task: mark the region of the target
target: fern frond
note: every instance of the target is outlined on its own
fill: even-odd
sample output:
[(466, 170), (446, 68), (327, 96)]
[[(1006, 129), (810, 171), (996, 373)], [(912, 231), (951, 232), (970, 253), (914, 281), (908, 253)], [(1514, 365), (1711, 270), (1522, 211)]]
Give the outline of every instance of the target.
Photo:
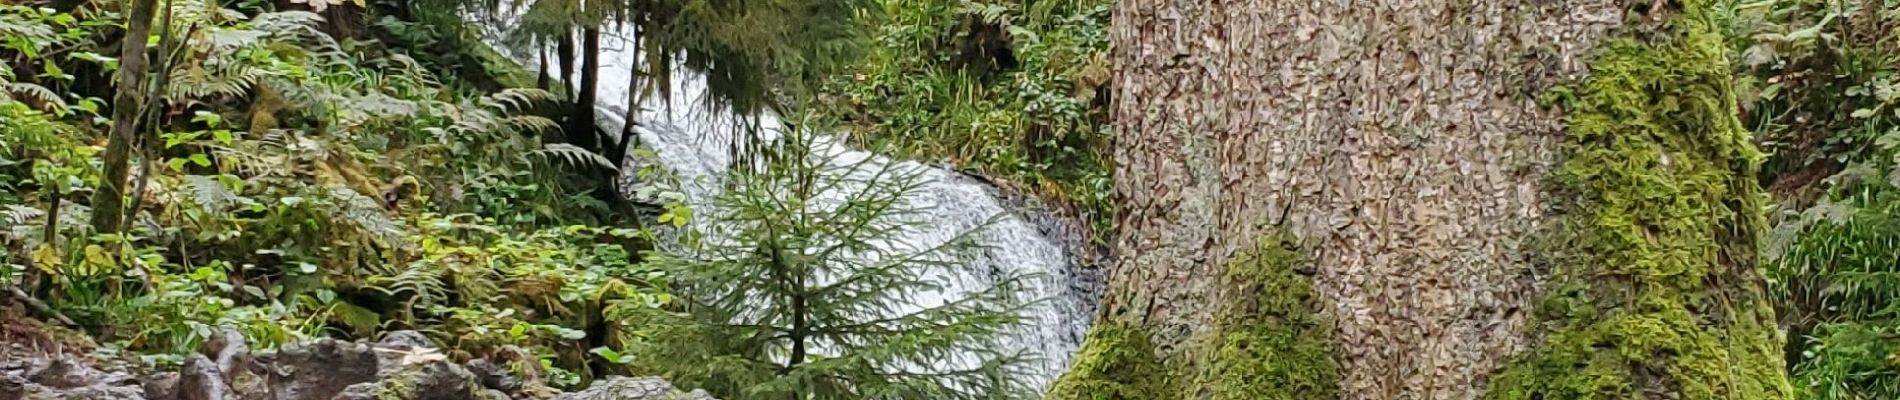
[(7, 205), (4, 209), (0, 209), (0, 238), (15, 240), (29, 240), (41, 233), (43, 224), (38, 224), (33, 221), (46, 215), (45, 211), (35, 208), (18, 205)]
[(538, 102), (552, 101), (555, 97), (551, 92), (533, 88), (510, 88), (482, 98), (483, 103), (490, 106), (499, 111), (505, 113), (520, 112), (531, 108)]
[(380, 201), (363, 195), (349, 188), (341, 186), (330, 186), (326, 193), (332, 200), (335, 208), (333, 212), (347, 222), (384, 245), (393, 246), (398, 245), (404, 232), (404, 227), (384, 214), (384, 209)]
[(320, 15), (309, 11), (293, 10), (291, 11), (284, 11), (261, 13), (252, 18), (252, 26), (258, 30), (278, 34), (298, 34), (307, 29), (313, 29), (324, 20)]
[(511, 128), (520, 130), (524, 132), (537, 133), (541, 133), (551, 131), (558, 128), (557, 123), (551, 119), (538, 116), (525, 115), (507, 118), (506, 123)]
[(30, 224), (32, 220), (42, 217), (47, 213), (37, 208), (11, 204), (6, 205), (4, 209), (0, 209), (0, 227), (9, 227)]
[(276, 74), (271, 71), (242, 64), (230, 66), (228, 70), (214, 71), (199, 67), (185, 68), (173, 71), (171, 83), (167, 89), (168, 98), (176, 100), (209, 98), (214, 96), (233, 97), (241, 96), (265, 79)]
[(43, 86), (31, 83), (17, 82), (11, 82), (7, 84), (7, 91), (22, 94), (56, 107), (63, 109), (68, 106), (60, 97), (57, 93)]
[(590, 164), (611, 171), (617, 171), (615, 164), (607, 158), (598, 154), (567, 143), (554, 143), (534, 152), (535, 155), (559, 159), (576, 166), (584, 166)]
[(187, 190), (187, 201), (214, 212), (223, 212), (228, 210), (232, 207), (254, 203), (254, 201), (232, 190), (220, 181), (218, 176), (198, 175), (188, 175), (183, 178), (183, 183)]

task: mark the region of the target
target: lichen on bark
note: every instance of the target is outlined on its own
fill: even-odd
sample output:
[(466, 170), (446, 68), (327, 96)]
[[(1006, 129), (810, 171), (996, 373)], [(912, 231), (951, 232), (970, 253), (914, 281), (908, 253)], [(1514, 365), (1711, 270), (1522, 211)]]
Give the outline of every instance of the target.
[(1190, 345), (1189, 358), (1159, 360), (1147, 333), (1126, 323), (1109, 321), (1093, 329), (1072, 369), (1052, 387), (1048, 400), (1119, 400), (1192, 398), (1222, 400), (1312, 400), (1337, 398), (1338, 366), (1331, 348), (1331, 324), (1320, 312), (1320, 298), (1308, 279), (1295, 271), (1304, 258), (1292, 235), (1277, 231), (1262, 237), (1253, 249), (1232, 256), (1224, 269), (1219, 307), (1214, 312), (1214, 327)]
[(1667, 398), (1690, 399), (1777, 399), (1793, 395), (1776, 345), (1779, 341), (1755, 265), (1758, 234), (1763, 231), (1763, 194), (1754, 179), (1761, 159), (1737, 117), (1721, 31), (1713, 21), (1710, 0), (1689, 0), (1678, 3), (1654, 3), (1669, 8), (1632, 12), (1625, 34), (1601, 45), (1583, 82), (1548, 93), (1568, 111), (1563, 161), (1556, 174), (1555, 191), (1566, 203), (1561, 223), (1550, 232), (1545, 249), (1554, 269), (1536, 313), (1541, 342), (1515, 359), (1493, 379), (1488, 397), (1497, 400)]

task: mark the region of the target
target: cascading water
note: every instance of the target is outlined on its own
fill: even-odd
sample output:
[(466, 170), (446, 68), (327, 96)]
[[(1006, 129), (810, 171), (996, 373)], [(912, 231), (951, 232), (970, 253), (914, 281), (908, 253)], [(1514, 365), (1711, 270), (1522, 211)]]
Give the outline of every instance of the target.
[[(923, 189), (906, 200), (926, 210), (927, 227), (888, 240), (909, 246), (929, 247), (987, 223), (979, 239), (984, 249), (971, 271), (948, 275), (978, 277), (953, 283), (950, 292), (962, 292), (987, 283), (980, 278), (997, 276), (994, 270), (1037, 275), (1024, 288), (1023, 298), (1046, 299), (1025, 313), (1030, 325), (1023, 327), (1019, 340), (1012, 340), (1038, 356), (1040, 365), (1030, 366), (1037, 376), (1025, 377), (1034, 386), (1041, 389), (1065, 370), (1091, 323), (1103, 281), (1099, 270), (1085, 263), (1092, 259), (1077, 220), (1054, 217), (1022, 198), (1006, 198), (993, 186), (948, 169), (889, 159), (830, 141), (827, 148), (841, 160), (893, 163), (900, 168), (925, 168)], [(705, 80), (692, 72), (674, 77), (674, 87), (667, 99), (651, 99), (637, 115), (637, 144), (655, 152), (661, 165), (675, 174), (681, 182), (689, 204), (703, 208), (719, 187), (718, 182), (732, 164), (728, 146), (740, 117), (704, 106)], [(606, 132), (621, 133), (632, 87), (631, 72), (639, 57), (623, 32), (603, 31), (598, 104), (600, 127)], [(779, 123), (772, 114), (756, 118), (763, 139), (775, 138)], [(914, 306), (943, 301), (943, 297), (919, 298)], [(498, 30), (491, 28), (490, 43), (498, 43)], [(622, 180), (635, 180), (630, 171)]]

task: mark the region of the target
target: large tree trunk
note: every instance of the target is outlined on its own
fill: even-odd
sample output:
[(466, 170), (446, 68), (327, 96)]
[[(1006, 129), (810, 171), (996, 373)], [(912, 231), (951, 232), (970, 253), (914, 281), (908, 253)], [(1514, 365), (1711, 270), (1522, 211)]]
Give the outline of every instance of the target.
[[(1349, 399), (1469, 399), (1500, 386), (1499, 398), (1577, 398), (1591, 392), (1708, 399), (1694, 381), (1731, 380), (1715, 393), (1743, 398), (1786, 388), (1778, 361), (1760, 359), (1753, 347), (1774, 342), (1774, 331), (1758, 329), (1761, 297), (1752, 259), (1757, 218), (1750, 147), (1740, 140), (1720, 46), (1702, 3), (1563, 1), (1376, 0), (1368, 2), (1121, 0), (1114, 13), (1117, 259), (1098, 329), (1052, 398), (1141, 398), (1140, 393), (1165, 393), (1155, 398), (1236, 398), (1229, 389), (1183, 377), (1233, 356), (1214, 347), (1237, 340), (1224, 328), (1237, 310), (1276, 315), (1295, 310), (1231, 306), (1273, 295), (1232, 290), (1229, 267), (1262, 239), (1288, 233), (1298, 239), (1299, 267), (1321, 294), (1315, 312), (1331, 316), (1338, 396)], [(1608, 335), (1580, 349), (1564, 347), (1578, 330), (1634, 328), (1623, 317), (1686, 320), (1681, 336), (1722, 338), (1715, 351), (1648, 345), (1661, 339)], [(1657, 70), (1614, 71), (1622, 86), (1595, 81), (1597, 57), (1610, 42), (1702, 55), (1683, 59), (1616, 61), (1661, 64)], [(1535, 373), (1545, 362), (1572, 361), (1572, 376), (1627, 383), (1622, 389), (1593, 386), (1573, 391), (1521, 381), (1565, 382)], [(1651, 172), (1671, 194), (1633, 191), (1646, 182), (1563, 162), (1573, 159)], [(1662, 203), (1690, 197), (1698, 207), (1623, 215), (1607, 212), (1631, 197)], [(1150, 362), (1174, 377), (1138, 390), (1114, 379)], [(1707, 356), (1752, 369), (1730, 375), (1706, 376), (1692, 356)], [(1603, 247), (1592, 242), (1628, 232), (1631, 226), (1648, 227), (1648, 242)], [(1101, 346), (1151, 345), (1154, 361), (1090, 359), (1143, 354)], [(1625, 311), (1622, 304), (1653, 300), (1676, 309)], [(1539, 106), (1539, 96), (1580, 102), (1613, 101), (1628, 103)], [(1707, 275), (1659, 273), (1650, 262), (1684, 266)], [(1567, 302), (1563, 311), (1537, 308), (1544, 298)], [(1712, 296), (1739, 310), (1712, 312)], [(1521, 379), (1493, 385), (1499, 370)], [(1545, 294), (1546, 285), (1578, 290)], [(1313, 393), (1282, 393), (1295, 399), (1314, 398)]]
[(152, 22), (156, 14), (157, 0), (132, 0), (125, 37), (122, 43), (117, 89), (113, 104), (112, 124), (100, 183), (91, 200), (91, 224), (95, 234), (113, 233), (118, 231), (125, 212), (125, 189), (132, 146), (137, 138), (146, 90), (144, 84), (147, 67), (146, 50)]

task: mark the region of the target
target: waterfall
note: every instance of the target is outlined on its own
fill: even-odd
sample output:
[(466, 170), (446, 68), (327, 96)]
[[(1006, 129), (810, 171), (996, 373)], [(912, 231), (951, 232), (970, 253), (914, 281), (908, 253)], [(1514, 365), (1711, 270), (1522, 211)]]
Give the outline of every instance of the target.
[[(1078, 220), (1054, 216), (1027, 196), (1013, 196), (979, 180), (945, 168), (889, 158), (845, 146), (838, 140), (827, 140), (829, 149), (843, 159), (893, 163), (898, 167), (925, 168), (923, 189), (906, 200), (927, 211), (928, 227), (890, 240), (924, 248), (989, 222), (979, 237), (984, 249), (970, 270), (956, 276), (996, 276), (993, 270), (1038, 275), (1025, 286), (1024, 298), (1045, 299), (1026, 312), (1027, 324), (1011, 342), (1037, 356), (1039, 365), (1030, 366), (1036, 376), (1024, 377), (1035, 388), (1042, 389), (1065, 370), (1093, 320), (1103, 280), (1100, 269), (1086, 263), (1094, 258)], [(728, 145), (739, 117), (705, 106), (705, 78), (684, 70), (675, 75), (669, 99), (648, 99), (636, 116), (637, 144), (657, 153), (657, 162), (677, 176), (691, 206), (704, 208), (719, 188), (718, 181), (732, 164)], [(625, 31), (603, 30), (598, 112), (600, 128), (611, 134), (621, 133), (632, 87), (631, 72), (639, 59)], [(780, 123), (772, 114), (756, 119), (765, 138), (775, 137)], [(987, 283), (978, 279), (953, 283), (952, 291), (965, 291)], [(637, 181), (632, 167), (621, 176), (623, 182)], [(497, 29), (490, 25), (489, 43), (499, 43)], [(533, 67), (534, 57), (514, 57)]]

